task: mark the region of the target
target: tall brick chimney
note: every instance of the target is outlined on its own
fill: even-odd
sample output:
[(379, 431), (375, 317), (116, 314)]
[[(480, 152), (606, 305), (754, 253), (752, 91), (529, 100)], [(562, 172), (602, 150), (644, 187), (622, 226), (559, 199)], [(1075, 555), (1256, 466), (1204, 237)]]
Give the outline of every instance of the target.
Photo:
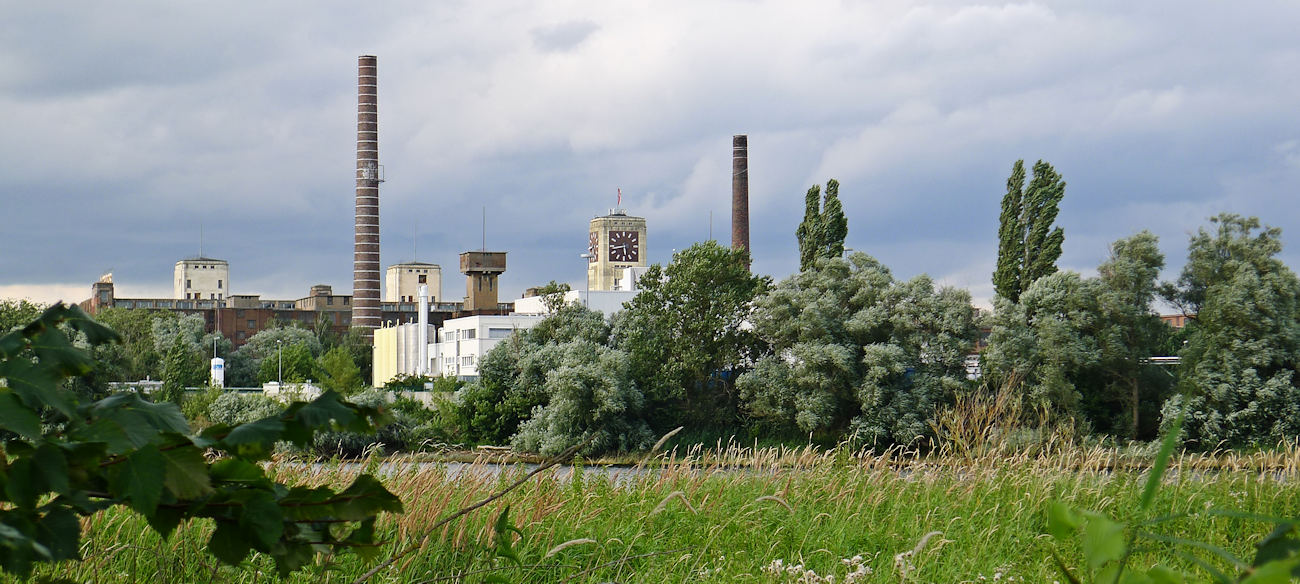
[(747, 135), (734, 135), (733, 140), (732, 223), (732, 248), (750, 251), (748, 183), (747, 148)]
[(375, 56), (359, 56), (358, 64), (357, 151), (352, 316), (351, 326), (365, 328), (365, 337), (371, 338), (381, 322), (380, 291), (379, 198), (379, 184), (382, 180), (378, 159), (377, 126), (377, 69)]

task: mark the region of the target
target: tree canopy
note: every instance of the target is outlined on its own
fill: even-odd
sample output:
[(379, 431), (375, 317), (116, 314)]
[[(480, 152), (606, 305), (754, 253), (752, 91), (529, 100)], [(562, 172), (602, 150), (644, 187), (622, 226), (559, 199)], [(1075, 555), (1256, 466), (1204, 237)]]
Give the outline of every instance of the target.
[(840, 258), (844, 252), (844, 244), (848, 231), (847, 220), (838, 196), (839, 182), (831, 178), (826, 185), (824, 199), (821, 195), (820, 185), (812, 185), (805, 194), (805, 216), (796, 231), (800, 254), (800, 270), (804, 271), (813, 267), (819, 258)]
[(834, 258), (818, 263), (817, 268), (788, 277), (757, 302), (753, 318), (755, 333), (771, 348), (750, 371), (740, 376), (739, 385), (747, 414), (779, 428), (847, 436), (868, 444), (912, 443), (930, 433), (930, 420), (937, 406), (951, 399), (954, 392), (965, 384), (964, 356), (973, 348), (976, 334), (969, 294), (952, 288), (936, 288), (926, 275), (902, 282), (895, 280), (887, 267), (859, 251), (846, 259)]
[(1034, 281), (1056, 271), (1056, 262), (1061, 254), (1064, 237), (1062, 227), (1053, 227), (1065, 189), (1065, 183), (1051, 165), (1040, 160), (1033, 166), (1033, 176), (1026, 190), (1025, 183), (1024, 160), (1018, 160), (1013, 166), (1012, 173), (1007, 182), (1007, 191), (1003, 198), (1001, 208), (997, 265), (993, 280), (997, 294), (1015, 303), (1020, 301), (1020, 296)]
[(1210, 219), (1218, 227), (1212, 232), (1202, 229), (1190, 239), (1188, 259), (1176, 284), (1165, 284), (1163, 289), (1167, 299), (1194, 312), (1182, 358), (1179, 393), (1165, 405), (1164, 418), (1169, 420), (1185, 407), (1188, 411), (1184, 437), (1203, 448), (1223, 445), (1268, 444), (1300, 434), (1300, 388), (1295, 373), (1300, 364), (1300, 282), (1295, 273), (1274, 256), (1281, 252), (1280, 229), (1261, 227), (1259, 220), (1226, 213)]
[(614, 346), (627, 352), (632, 361), (632, 374), (656, 417), (658, 429), (669, 429), (680, 423), (733, 424), (736, 419), (734, 377), (749, 366), (761, 347), (746, 325), (755, 299), (770, 286), (770, 279), (749, 272), (749, 252), (722, 246), (715, 241), (706, 241), (677, 252), (668, 266), (652, 265), (639, 281), (639, 292), (613, 320)]

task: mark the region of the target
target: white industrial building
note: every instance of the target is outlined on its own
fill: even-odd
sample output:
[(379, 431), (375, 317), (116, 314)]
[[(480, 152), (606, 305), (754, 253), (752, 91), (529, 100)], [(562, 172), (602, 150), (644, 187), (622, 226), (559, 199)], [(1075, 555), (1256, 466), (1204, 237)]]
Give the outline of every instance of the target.
[(189, 300), (223, 300), (229, 296), (229, 265), (227, 261), (203, 257), (196, 257), (176, 262), (174, 270), (174, 299)]
[[(373, 387), (381, 387), (399, 374), (455, 377), (464, 380), (472, 380), (478, 377), (478, 365), (484, 355), (500, 342), (516, 332), (528, 329), (545, 319), (545, 315), (513, 315), (479, 315), (446, 320), (441, 328), (413, 323), (382, 327), (375, 331), (373, 355)], [(424, 346), (426, 350), (422, 355), (420, 350), (422, 338), (433, 341)], [(421, 358), (427, 358), (428, 362), (421, 367)], [(421, 326), (426, 334), (421, 336)]]
[(500, 342), (518, 331), (527, 330), (543, 320), (546, 316), (512, 314), (508, 315), (479, 315), (447, 320), (437, 333), (437, 342), (430, 345), (429, 351), (432, 362), (431, 374), (470, 380), (478, 378), (478, 365), (483, 356)]
[[(607, 315), (623, 310), (623, 304), (633, 299), (638, 292), (632, 291), (606, 291), (596, 290), (586, 291), (576, 290), (565, 293), (564, 302), (571, 304), (579, 304)], [(545, 296), (531, 296), (515, 300), (514, 307), (514, 312), (518, 314), (531, 315), (545, 315), (550, 313), (546, 305)]]

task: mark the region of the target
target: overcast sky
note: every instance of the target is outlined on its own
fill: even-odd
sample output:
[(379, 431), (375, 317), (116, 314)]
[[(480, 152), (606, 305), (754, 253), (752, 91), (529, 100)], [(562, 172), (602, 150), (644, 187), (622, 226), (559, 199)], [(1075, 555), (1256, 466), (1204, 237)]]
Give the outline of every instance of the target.
[(731, 136), (749, 134), (753, 270), (782, 279), (797, 270), (796, 230), (808, 186), (836, 177), (849, 221), (848, 246), (877, 256), (903, 278), (925, 273), (988, 302), (1001, 195), (1015, 159), (1050, 161), (1069, 183), (1058, 221), (1066, 233), (1062, 268), (1093, 272), (1112, 241), (1146, 228), (1159, 235), (1172, 278), (1185, 259), (1187, 236), (1221, 210), (1255, 216), (1283, 229), (1285, 262), (1300, 266), (1300, 214), (1295, 203), (1300, 169), (1300, 3), (1144, 0), (995, 3), (888, 1), (476, 2), (27, 2), (0, 0), (0, 195), (6, 220), (0, 232), (0, 296), (81, 301), (100, 274), (112, 270), (120, 297), (170, 296), (173, 263), (202, 252), (230, 262), (232, 292), (298, 299), (318, 282), (351, 293), (357, 55), (378, 56), (383, 265), (416, 259), (443, 265), (445, 297), (464, 295), (456, 254), (480, 246), (485, 208), (487, 247), (510, 252), (501, 287), (506, 298), (553, 279), (583, 286), (588, 220), (612, 207), (620, 187), (628, 213), (648, 218), (648, 258), (655, 263), (711, 234), (729, 243)]

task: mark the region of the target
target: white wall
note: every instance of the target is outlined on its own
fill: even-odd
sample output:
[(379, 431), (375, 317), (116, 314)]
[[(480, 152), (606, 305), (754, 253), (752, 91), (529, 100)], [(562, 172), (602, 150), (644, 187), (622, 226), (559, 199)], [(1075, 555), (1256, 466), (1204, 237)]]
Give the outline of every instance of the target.
[(478, 365), (482, 357), (496, 345), (516, 331), (529, 329), (545, 318), (539, 315), (512, 314), (508, 315), (487, 315), (464, 317), (445, 321), (442, 327), (438, 329), (436, 342), (431, 343), (429, 351), (432, 362), (431, 374), (468, 379), (478, 378)]
[[(567, 303), (584, 304), (590, 308), (608, 315), (622, 310), (624, 302), (630, 301), (636, 295), (636, 291), (610, 291), (592, 290), (588, 295), (585, 291), (573, 290), (565, 294), (564, 298)], [(516, 299), (514, 303), (514, 313), (526, 315), (545, 315), (549, 313), (541, 296)]]
[(200, 300), (221, 300), (227, 298), (230, 294), (229, 265), (226, 261), (201, 258), (180, 261), (175, 264), (174, 275), (174, 299), (193, 299), (197, 293)]

